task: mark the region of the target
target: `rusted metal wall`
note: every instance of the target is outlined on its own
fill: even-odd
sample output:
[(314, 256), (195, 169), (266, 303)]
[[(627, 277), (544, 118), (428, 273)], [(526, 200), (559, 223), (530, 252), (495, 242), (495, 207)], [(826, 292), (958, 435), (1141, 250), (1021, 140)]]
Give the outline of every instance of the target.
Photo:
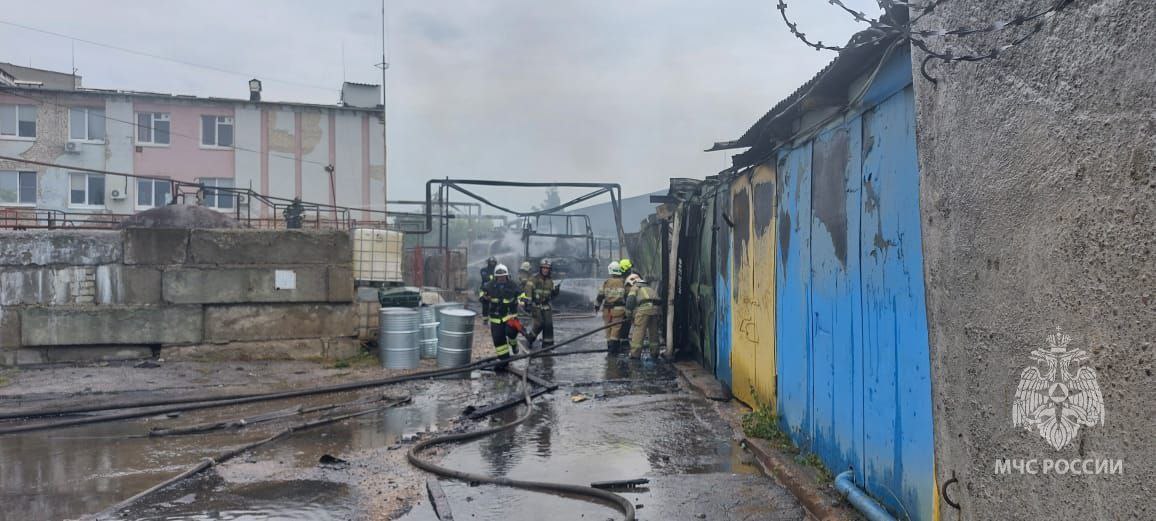
[(774, 405), (776, 401), (775, 283), (774, 272), (776, 225), (775, 209), (776, 205), (775, 170), (768, 166), (761, 166), (733, 180), (730, 190), (733, 230), (732, 252), (731, 305), (732, 320), (730, 364), (732, 375), (732, 393), (747, 405), (755, 406), (761, 403)]

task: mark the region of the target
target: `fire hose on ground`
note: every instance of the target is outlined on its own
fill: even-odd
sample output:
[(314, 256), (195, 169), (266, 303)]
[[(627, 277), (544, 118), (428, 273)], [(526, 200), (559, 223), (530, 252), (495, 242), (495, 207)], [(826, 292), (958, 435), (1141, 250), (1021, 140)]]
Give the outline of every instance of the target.
[[(155, 402), (142, 401), (118, 406), (63, 408), (44, 411), (32, 411), (25, 413), (13, 413), (0, 417), (0, 419), (27, 419), (78, 413), (113, 410), (134, 409), (164, 404), (173, 404), (151, 409), (73, 419), (49, 423), (0, 427), (0, 435), (39, 431), (183, 412), (299, 397), (350, 391), (453, 375), (494, 366), (506, 362), (529, 358), (533, 354), (527, 353), (508, 358), (488, 357), (464, 366), (418, 372), (401, 376), (289, 391), (271, 393), (224, 396), (211, 399), (189, 399), (188, 404), (180, 400), (162, 400)], [(615, 322), (580, 334), (546, 349), (552, 350), (609, 328), (622, 322)]]
[[(541, 492), (583, 497), (607, 504), (619, 510), (625, 517), (626, 521), (635, 521), (635, 506), (628, 500), (616, 494), (607, 491), (585, 486), (537, 481), (519, 480), (465, 472), (442, 466), (421, 458), (419, 454), (425, 449), (439, 445), (474, 440), (514, 428), (528, 420), (534, 409), (528, 380), (530, 371), (528, 361), (527, 366), (521, 375), (524, 400), (526, 408), (522, 415), (509, 423), (472, 432), (450, 434), (424, 440), (413, 446), (406, 456), (412, 465), (439, 476), (471, 483), (484, 483)], [(520, 356), (530, 359), (616, 324), (616, 322), (548, 347)]]

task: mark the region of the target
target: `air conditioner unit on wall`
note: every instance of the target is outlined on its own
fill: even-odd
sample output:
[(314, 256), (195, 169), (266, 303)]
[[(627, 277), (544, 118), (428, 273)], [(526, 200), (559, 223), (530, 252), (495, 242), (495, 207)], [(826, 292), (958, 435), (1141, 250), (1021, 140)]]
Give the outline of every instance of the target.
[(67, 153), (77, 153), (81, 152), (81, 144), (76, 141), (67, 141), (64, 146), (64, 151)]
[(110, 193), (110, 199), (115, 200), (125, 200), (125, 193), (121, 190), (117, 189), (113, 189)]

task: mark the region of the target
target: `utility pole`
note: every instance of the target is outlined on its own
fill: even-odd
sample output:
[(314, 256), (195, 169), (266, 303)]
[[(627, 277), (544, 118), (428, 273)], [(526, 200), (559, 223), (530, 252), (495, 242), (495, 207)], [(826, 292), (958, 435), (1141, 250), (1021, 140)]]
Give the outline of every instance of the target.
[[(381, 46), (382, 50), (380, 67), (382, 74), (381, 86), (382, 96), (382, 115), (383, 162), (382, 166), (383, 170), (383, 201), (382, 212), (388, 211), (388, 168), (387, 115), (386, 76), (386, 72), (389, 67), (386, 54), (386, 40), (387, 28), (386, 19), (385, 0), (382, 0), (381, 5), (382, 27), (382, 33)], [(381, 215), (388, 215), (384, 213)]]

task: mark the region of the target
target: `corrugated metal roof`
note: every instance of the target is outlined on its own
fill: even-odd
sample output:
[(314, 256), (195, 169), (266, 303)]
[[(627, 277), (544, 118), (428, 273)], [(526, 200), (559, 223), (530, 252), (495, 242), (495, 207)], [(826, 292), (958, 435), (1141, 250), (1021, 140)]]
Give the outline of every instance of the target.
[(856, 34), (850, 42), (872, 42), (846, 49), (814, 76), (796, 89), (793, 93), (779, 102), (760, 118), (738, 139), (716, 143), (708, 151), (713, 151), (752, 147), (764, 144), (767, 136), (781, 134), (775, 126), (791, 121), (793, 117), (813, 107), (806, 103), (809, 98), (821, 99), (827, 103), (833, 103), (845, 98), (846, 86), (880, 59), (887, 47), (895, 41), (895, 36), (880, 38), (878, 32), (867, 30)]

